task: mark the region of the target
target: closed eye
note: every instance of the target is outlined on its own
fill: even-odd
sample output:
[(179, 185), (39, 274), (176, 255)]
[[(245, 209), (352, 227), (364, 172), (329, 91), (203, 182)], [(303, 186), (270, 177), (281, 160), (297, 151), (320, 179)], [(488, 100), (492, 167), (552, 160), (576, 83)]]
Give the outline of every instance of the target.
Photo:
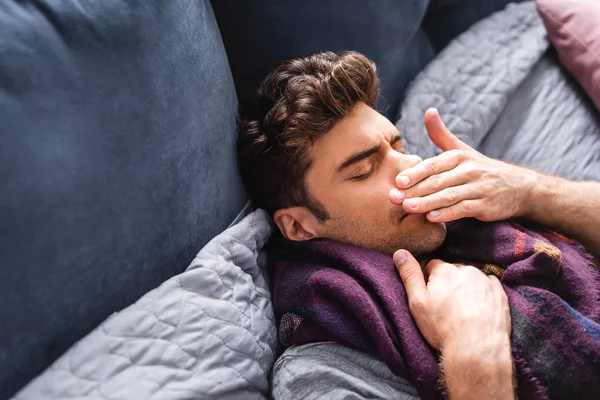
[(349, 180), (356, 181), (360, 181), (366, 179), (372, 175), (373, 175), (378, 163), (377, 162), (373, 162), (368, 172), (357, 175), (354, 175), (349, 178)]

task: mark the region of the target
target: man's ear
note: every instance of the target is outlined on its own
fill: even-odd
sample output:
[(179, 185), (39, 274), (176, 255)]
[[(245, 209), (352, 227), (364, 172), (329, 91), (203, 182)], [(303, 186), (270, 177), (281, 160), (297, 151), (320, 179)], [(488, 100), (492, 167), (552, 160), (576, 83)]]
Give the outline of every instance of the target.
[(273, 215), (273, 219), (284, 237), (290, 240), (299, 241), (303, 241), (313, 239), (319, 237), (317, 228), (319, 223), (314, 215), (305, 207), (292, 207), (277, 210)]

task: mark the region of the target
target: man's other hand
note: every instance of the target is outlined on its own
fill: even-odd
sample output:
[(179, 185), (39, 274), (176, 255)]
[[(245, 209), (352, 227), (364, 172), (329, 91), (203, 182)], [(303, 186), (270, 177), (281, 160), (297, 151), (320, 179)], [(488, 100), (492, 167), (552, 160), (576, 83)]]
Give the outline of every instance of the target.
[(410, 253), (404, 250), (399, 250), (394, 255), (394, 260), (406, 290), (410, 311), (420, 331), (431, 346), (441, 352), (443, 379), (450, 399), (514, 399), (513, 368), (510, 343), (511, 321), (507, 297), (498, 279), (493, 276), (486, 276), (479, 270), (470, 266), (458, 266), (438, 260), (431, 261), (422, 271), (419, 264)]
[(436, 109), (428, 109), (425, 114), (425, 125), (430, 138), (444, 153), (426, 160), (409, 169), (401, 172), (396, 178), (397, 189), (391, 189), (389, 196), (392, 203), (402, 206), (407, 213), (427, 213), (427, 219), (433, 222), (447, 222), (467, 217), (473, 217), (483, 221), (493, 221), (506, 219), (523, 215), (532, 190), (537, 180), (537, 172), (489, 158), (476, 151), (453, 135), (443, 123)]
[(469, 266), (458, 266), (438, 260), (431, 260), (423, 270), (410, 253), (404, 250), (398, 250), (393, 257), (407, 293), (410, 311), (419, 329), (431, 346), (443, 352), (445, 344), (459, 342), (467, 346), (473, 346), (479, 349), (485, 347), (493, 351), (498, 342), (506, 344), (509, 339), (511, 329), (509, 308), (507, 297), (498, 279), (494, 276), (487, 276), (475, 267)]

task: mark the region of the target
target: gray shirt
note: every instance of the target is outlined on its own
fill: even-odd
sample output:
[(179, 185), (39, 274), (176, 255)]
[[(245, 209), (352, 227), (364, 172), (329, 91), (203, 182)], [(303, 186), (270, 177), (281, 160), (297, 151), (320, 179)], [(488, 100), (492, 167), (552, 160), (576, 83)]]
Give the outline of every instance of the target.
[(276, 362), (272, 372), (272, 395), (274, 400), (311, 399), (379, 399), (412, 400), (419, 399), (416, 389), (405, 380), (393, 374), (385, 364), (374, 356), (331, 342), (323, 342), (289, 347)]

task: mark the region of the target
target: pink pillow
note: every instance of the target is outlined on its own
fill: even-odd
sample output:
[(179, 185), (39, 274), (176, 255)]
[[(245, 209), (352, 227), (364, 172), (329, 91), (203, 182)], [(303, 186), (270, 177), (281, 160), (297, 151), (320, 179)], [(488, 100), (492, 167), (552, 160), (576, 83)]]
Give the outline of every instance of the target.
[(576, 78), (600, 111), (600, 1), (596, 0), (536, 0), (537, 9), (543, 21), (551, 41), (557, 50), (562, 63)]

